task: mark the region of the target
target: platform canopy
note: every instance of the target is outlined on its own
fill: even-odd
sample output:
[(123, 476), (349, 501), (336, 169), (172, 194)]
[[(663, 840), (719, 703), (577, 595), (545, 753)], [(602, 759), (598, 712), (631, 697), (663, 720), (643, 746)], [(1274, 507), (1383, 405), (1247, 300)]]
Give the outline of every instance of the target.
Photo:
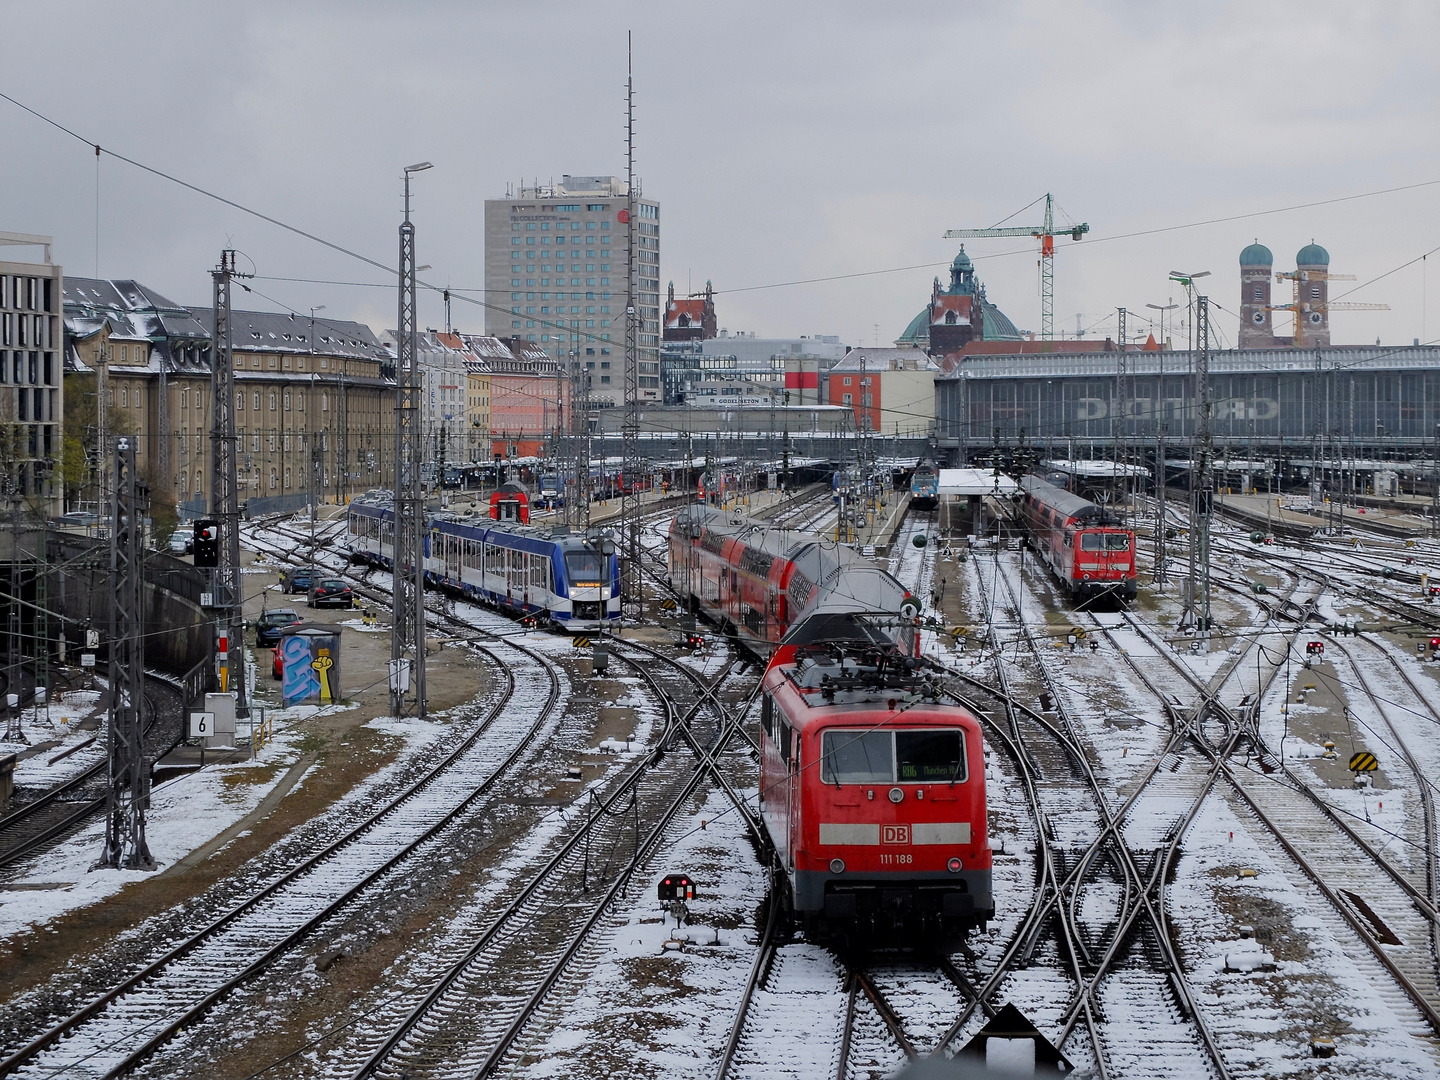
[(938, 493), (942, 495), (958, 495), (975, 496), (995, 494), (1009, 494), (1017, 490), (1018, 484), (1004, 473), (997, 475), (993, 469), (979, 468), (953, 468), (939, 470)]
[(1089, 479), (1118, 477), (1123, 475), (1134, 476), (1151, 476), (1150, 470), (1141, 466), (1105, 460), (1075, 460), (1055, 459), (1042, 462), (1043, 468), (1048, 471), (1058, 472)]

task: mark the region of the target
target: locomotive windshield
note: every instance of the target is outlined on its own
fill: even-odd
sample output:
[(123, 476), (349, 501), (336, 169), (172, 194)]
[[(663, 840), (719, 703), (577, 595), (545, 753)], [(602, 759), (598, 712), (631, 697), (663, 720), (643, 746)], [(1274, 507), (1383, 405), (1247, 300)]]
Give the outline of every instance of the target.
[(1081, 550), (1086, 551), (1128, 551), (1130, 547), (1129, 536), (1124, 533), (1099, 533), (1094, 532), (1081, 534)]
[(572, 583), (590, 583), (603, 582), (604, 578), (601, 555), (591, 552), (580, 552), (565, 555), (565, 563), (568, 576)]
[(957, 729), (928, 729), (902, 731), (859, 731), (833, 730), (824, 732), (822, 739), (822, 781), (828, 784), (901, 783), (943, 783), (962, 782), (966, 779), (963, 732)]

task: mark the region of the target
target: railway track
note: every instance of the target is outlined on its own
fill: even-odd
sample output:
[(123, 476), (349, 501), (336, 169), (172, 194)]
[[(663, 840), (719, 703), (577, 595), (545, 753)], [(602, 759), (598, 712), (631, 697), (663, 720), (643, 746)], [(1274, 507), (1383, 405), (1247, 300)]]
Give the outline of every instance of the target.
[(561, 702), (563, 684), (553, 665), (540, 654), (508, 641), (512, 654), (503, 663), (493, 651), (485, 650), (505, 679), (503, 692), (459, 744), (402, 791), (336, 839), (319, 847), (291, 869), (149, 958), (73, 1012), (9, 1051), (0, 1063), (0, 1075), (99, 1077), (128, 1071), (150, 1058), (185, 1028), (202, 1020), (211, 1009), (309, 938), (343, 908), (395, 881), (409, 861), (436, 845), (531, 751)]
[[(10, 867), (63, 841), (106, 807), (105, 787), (108, 770), (108, 757), (102, 754), (75, 775), (20, 803), (18, 807), (0, 819), (0, 869)], [(152, 761), (158, 760), (183, 741), (183, 711), (186, 704), (179, 679), (156, 672), (146, 672), (147, 689), (144, 698), (146, 710), (146, 757)], [(23, 788), (16, 792), (23, 800), (26, 793)]]
[[(424, 980), (425, 993), (396, 1004), (380, 1018), (384, 1036), (352, 1047), (337, 1065), (353, 1077), (396, 1077), (444, 1069), (482, 1078), (496, 1072), (561, 1004), (572, 981), (592, 965), (616, 905), (664, 844), (677, 819), (708, 774), (726, 783), (713, 764), (731, 736), (731, 718), (716, 694), (731, 672), (728, 664), (710, 684), (688, 678), (664, 680), (652, 668), (648, 654), (643, 660), (626, 657), (627, 644), (616, 642), (616, 651), (647, 684), (665, 708), (664, 728), (647, 753), (577, 815), (577, 825), (560, 838), (547, 863), (527, 878), (466, 952)], [(699, 765), (692, 765), (687, 754), (672, 752), (671, 737), (683, 731), (696, 740)], [(707, 712), (714, 721), (702, 729), (696, 719)], [(686, 689), (694, 700), (681, 701)]]
[[(999, 689), (1008, 717), (1010, 732), (991, 727), (1002, 741), (1018, 736), (1011, 756), (1032, 763), (1027, 787), (1056, 854), (1039, 853), (1047, 877), (1022, 933), (952, 1028), (944, 1045), (956, 1046), (979, 1002), (989, 1000), (1003, 977), (1051, 938), (1066, 963), (1067, 992), (1056, 1043), (1063, 1050), (1078, 1025), (1084, 1028), (1098, 1075), (1106, 1076), (1114, 1065), (1126, 1072), (1142, 1064), (1134, 1060), (1112, 1061), (1110, 1056), (1138, 1045), (1130, 1028), (1107, 1023), (1106, 995), (1126, 985), (1140, 1012), (1126, 1011), (1127, 1020), (1147, 1014), (1156, 1026), (1142, 1067), (1163, 1072), (1200, 1053), (1220, 1078), (1228, 1075), (1218, 1044), (1194, 1005), (1194, 996), (1164, 924), (1163, 908), (1156, 894), (1164, 845), (1136, 833), (1136, 822), (1162, 821), (1174, 833), (1175, 810), (1203, 798), (1199, 791), (1177, 792), (1163, 765), (1186, 736), (1174, 722), (1179, 712), (1166, 702), (1172, 721), (1171, 732), (1149, 766), (1130, 782), (1131, 793), (1118, 807), (1094, 771), (1078, 727), (1022, 613), (1021, 597), (1000, 564), (1004, 554), (996, 552), (988, 590), (978, 565), (974, 571), (991, 603), (1007, 607), (1038, 679), (1035, 696), (1048, 699), (1057, 716), (1054, 721), (1022, 705), (1008, 678), (995, 610), (990, 613)], [(1058, 759), (1048, 770), (1036, 750), (1045, 746)], [(1157, 795), (1155, 779), (1166, 775), (1166, 795)], [(1038, 728), (1039, 742), (1024, 739), (1026, 727)], [(984, 687), (977, 679), (960, 676), (974, 690)], [(1076, 803), (1076, 780), (1087, 798)], [(1101, 902), (1086, 903), (1093, 892)], [(1135, 937), (1147, 925), (1148, 935)]]

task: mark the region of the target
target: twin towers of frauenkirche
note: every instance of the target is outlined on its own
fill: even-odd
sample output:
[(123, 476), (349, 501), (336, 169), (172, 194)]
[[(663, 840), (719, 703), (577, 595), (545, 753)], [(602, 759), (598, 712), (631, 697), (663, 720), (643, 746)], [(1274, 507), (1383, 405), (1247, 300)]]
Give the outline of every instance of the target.
[[(1273, 273), (1273, 253), (1257, 241), (1242, 250), (1239, 258), (1241, 273), (1241, 294), (1239, 340), (1239, 348), (1310, 347), (1330, 345), (1328, 310), (1329, 253), (1312, 241), (1297, 252), (1295, 272)], [(1274, 333), (1274, 313), (1277, 309), (1294, 312), (1295, 328), (1293, 336), (1277, 337)], [(1293, 302), (1278, 304), (1272, 301), (1272, 284), (1277, 278), (1294, 282)]]

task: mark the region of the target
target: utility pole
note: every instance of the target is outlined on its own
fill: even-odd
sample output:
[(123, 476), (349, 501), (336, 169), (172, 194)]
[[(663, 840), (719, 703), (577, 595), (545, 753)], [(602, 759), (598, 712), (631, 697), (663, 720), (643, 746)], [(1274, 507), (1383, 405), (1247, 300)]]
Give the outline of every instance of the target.
[(249, 716), (244, 658), (243, 596), (240, 565), (237, 442), (235, 418), (235, 387), (231, 315), (231, 281), (236, 275), (234, 249), (224, 249), (218, 268), (213, 271), (215, 328), (211, 386), (212, 409), (210, 510), (220, 529), (218, 562), (212, 573), (212, 599), (216, 612), (217, 640), (224, 637), (228, 648), (219, 670), (219, 688), (222, 693), (233, 692), (236, 696), (236, 716)]
[(1126, 445), (1130, 394), (1129, 390), (1126, 347), (1127, 327), (1127, 309), (1121, 306), (1117, 311), (1117, 352), (1115, 393), (1115, 415), (1112, 422), (1114, 459), (1119, 468), (1124, 512), (1128, 518), (1128, 477), (1126, 473)]
[(639, 447), (639, 336), (643, 323), (638, 306), (637, 216), (639, 207), (634, 169), (634, 97), (632, 44), (627, 33), (627, 116), (626, 120), (627, 200), (626, 238), (627, 280), (624, 392), (625, 410), (622, 433), (621, 521), (624, 532), (623, 547), (622, 602), (637, 619), (641, 614), (640, 543), (640, 494), (637, 483), (641, 470)]
[(117, 441), (114, 468), (114, 513), (111, 522), (110, 566), (113, 594), (111, 610), (109, 676), (111, 699), (108, 722), (109, 768), (106, 838), (101, 863), (114, 868), (151, 869), (155, 867), (145, 836), (145, 810), (149, 795), (150, 773), (143, 746), (144, 610), (142, 602), (142, 571), (143, 547), (137, 501), (134, 442), (127, 437)]
[(410, 175), (433, 167), (427, 161), (404, 168), (404, 218), (399, 230), (399, 284), (395, 413), (394, 544), (391, 653), (389, 676), (391, 716), (405, 716), (407, 695), (412, 697), (416, 716), (426, 716), (425, 671), (426, 627), (423, 588), (424, 501), (420, 473), (423, 451), (421, 440), (419, 399), (422, 391), (417, 359), (417, 336), (415, 230), (410, 220)]
[(1209, 367), (1208, 296), (1196, 296), (1195, 323), (1197, 347), (1195, 362), (1197, 402), (1197, 425), (1192, 442), (1190, 484), (1190, 500), (1191, 534), (1189, 548), (1189, 591), (1181, 618), (1181, 626), (1197, 631), (1207, 639), (1211, 629), (1210, 586), (1210, 523), (1213, 506), (1210, 471), (1211, 448)]

